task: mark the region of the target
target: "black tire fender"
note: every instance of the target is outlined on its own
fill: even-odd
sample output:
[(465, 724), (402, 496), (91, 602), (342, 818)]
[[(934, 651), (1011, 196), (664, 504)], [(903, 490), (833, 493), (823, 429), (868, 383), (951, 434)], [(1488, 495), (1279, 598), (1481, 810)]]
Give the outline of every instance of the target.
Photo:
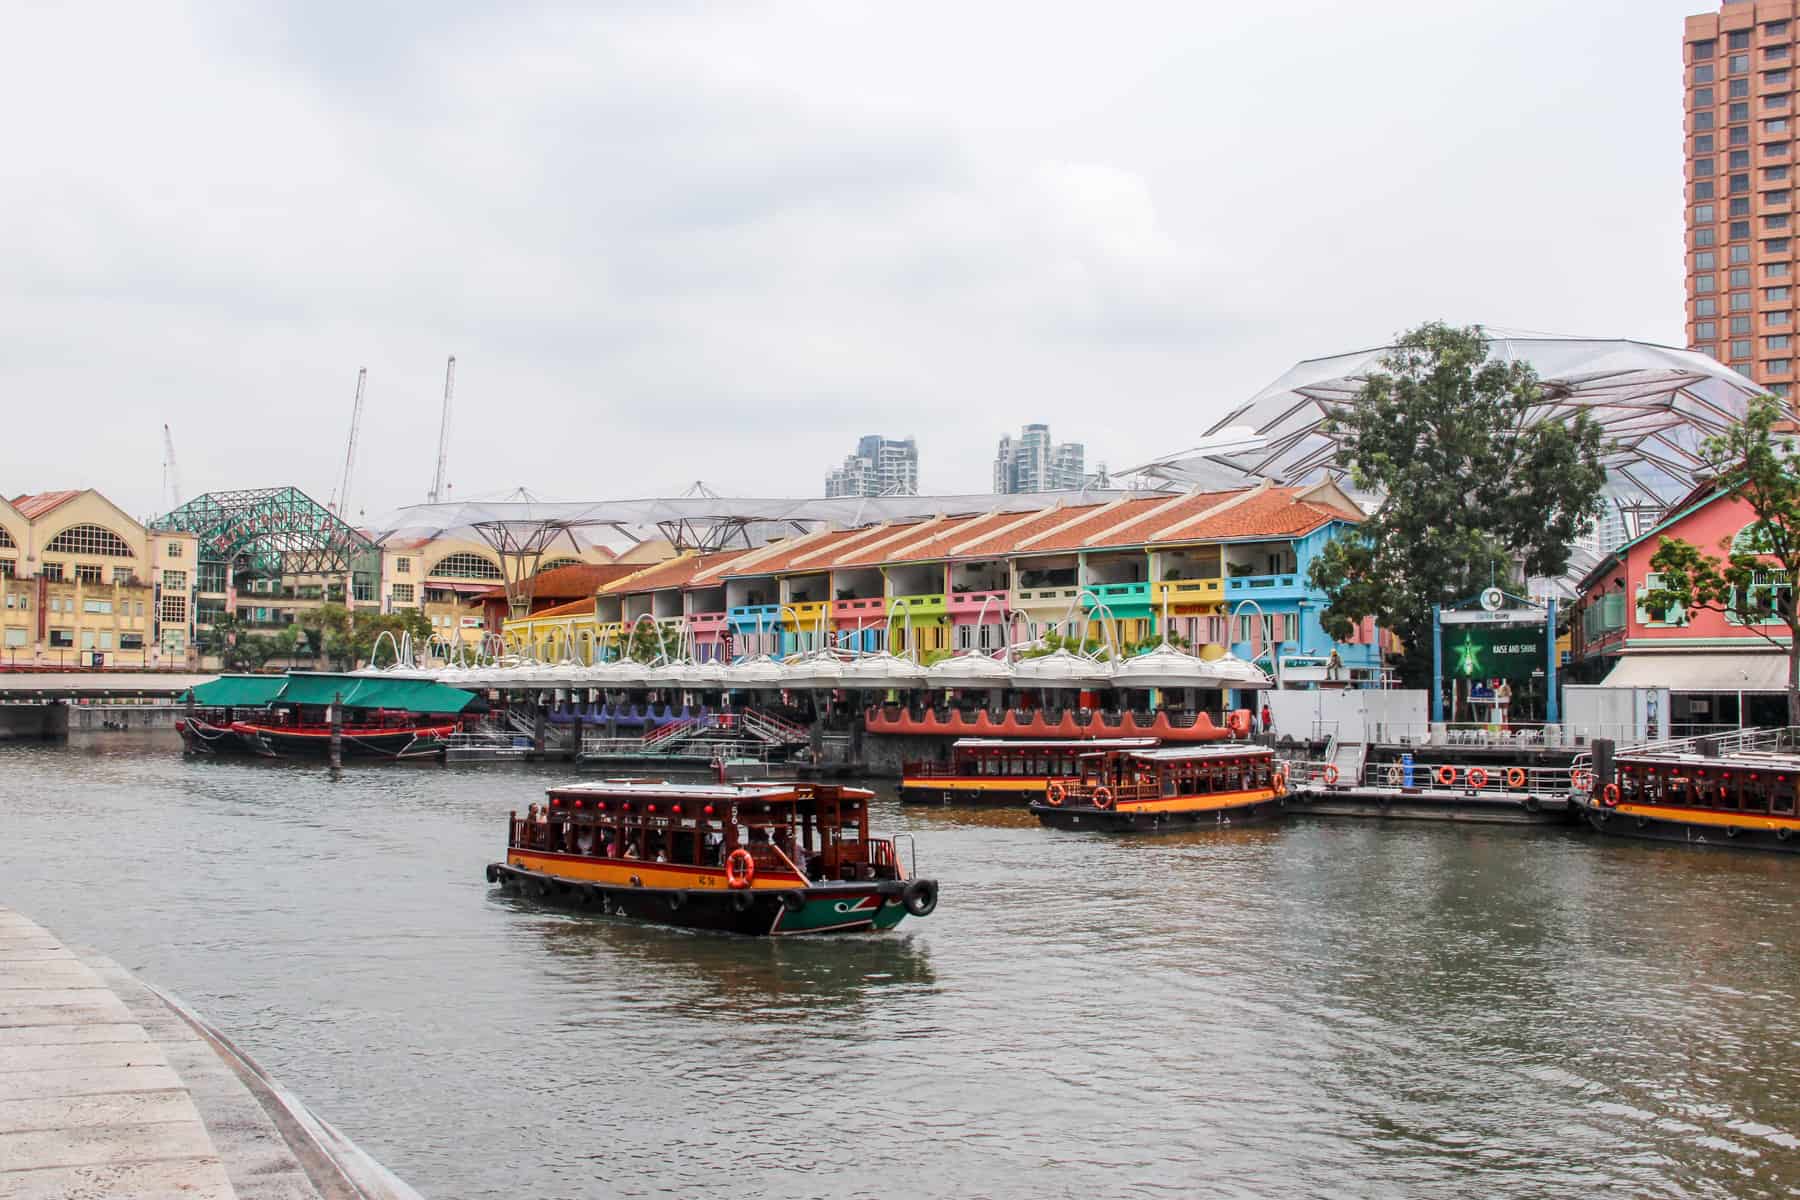
[(667, 893), (666, 902), (671, 912), (680, 911), (686, 904), (688, 900), (688, 893), (683, 890), (674, 890)]
[(485, 867), (485, 875), (486, 881), (490, 884), (496, 884), (499, 880), (499, 870), (496, 864), (490, 863)]
[(798, 889), (789, 889), (780, 893), (778, 899), (783, 908), (790, 912), (797, 912), (804, 908), (807, 902), (806, 894)]
[(1537, 796), (1533, 795), (1528, 795), (1523, 802), (1524, 810), (1529, 813), (1538, 813), (1541, 809), (1541, 805)]
[(902, 901), (910, 915), (917, 917), (924, 917), (934, 911), (938, 901), (938, 885), (934, 880), (917, 879), (910, 882), (902, 893)]
[(741, 889), (729, 892), (731, 906), (734, 911), (741, 912), (747, 911), (754, 902), (750, 891)]

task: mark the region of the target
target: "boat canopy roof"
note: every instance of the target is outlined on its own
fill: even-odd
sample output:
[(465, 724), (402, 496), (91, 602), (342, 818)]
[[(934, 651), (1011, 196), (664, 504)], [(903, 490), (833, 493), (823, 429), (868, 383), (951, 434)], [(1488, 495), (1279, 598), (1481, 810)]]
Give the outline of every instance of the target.
[(471, 692), (430, 681), (336, 674), (295, 672), (282, 676), (258, 675), (225, 675), (193, 688), (182, 697), (205, 707), (250, 707), (295, 705), (323, 706), (338, 702), (349, 708), (390, 709), (421, 713), (459, 714), (477, 699)]
[(962, 738), (953, 743), (953, 749), (994, 749), (1098, 751), (1152, 749), (1160, 743), (1155, 738), (1073, 739)]
[(1239, 744), (1224, 744), (1205, 746), (1165, 747), (1133, 752), (1129, 755), (1132, 759), (1160, 763), (1169, 763), (1272, 756), (1273, 750), (1267, 747)]
[[(812, 798), (813, 790), (810, 785), (779, 781), (750, 781), (734, 784), (716, 784), (622, 779), (579, 783), (546, 789), (548, 795), (581, 795), (611, 797), (632, 797), (724, 802), (747, 800), (783, 802)], [(849, 787), (837, 787), (830, 790), (838, 797), (854, 800), (872, 798), (874, 793), (865, 789)]]

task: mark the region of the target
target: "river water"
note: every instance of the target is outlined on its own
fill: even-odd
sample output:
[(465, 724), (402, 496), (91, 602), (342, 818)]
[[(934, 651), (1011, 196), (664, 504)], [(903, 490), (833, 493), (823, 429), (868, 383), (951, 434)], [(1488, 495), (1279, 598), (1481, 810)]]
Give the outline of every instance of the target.
[(1139, 840), (1043, 831), (1026, 814), (877, 807), (879, 827), (916, 833), (921, 871), (942, 881), (939, 911), (890, 935), (787, 942), (704, 936), (534, 910), (487, 887), (481, 868), (501, 852), (504, 816), (571, 772), (567, 767), (370, 767), (343, 772), (256, 763), (186, 761), (165, 743), (121, 738), (94, 746), (0, 747), (0, 901), (178, 991), (320, 1113), (430, 1197), (650, 1196), (1343, 1197), (1790, 1196), (1800, 1184), (1800, 859), (1602, 842), (1571, 831), (1306, 820), (1275, 828)]

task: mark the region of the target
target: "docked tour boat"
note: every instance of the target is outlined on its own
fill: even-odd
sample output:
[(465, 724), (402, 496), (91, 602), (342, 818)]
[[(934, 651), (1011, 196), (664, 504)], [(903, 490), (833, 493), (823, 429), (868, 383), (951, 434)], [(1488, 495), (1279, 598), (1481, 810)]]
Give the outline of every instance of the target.
[(328, 758), (335, 736), (342, 758), (397, 760), (441, 757), (449, 737), (459, 729), (461, 713), (483, 707), (472, 693), (429, 681), (340, 674), (293, 672), (286, 675), (227, 675), (198, 686), (185, 695), (188, 709), (175, 723), (189, 753), (216, 755), (247, 755), (272, 758)]
[(896, 852), (895, 839), (870, 837), (868, 804), (874, 793), (855, 787), (805, 783), (683, 784), (618, 780), (550, 789), (545, 806), (510, 818), (506, 860), (488, 865), (487, 880), (524, 895), (672, 926), (755, 935), (817, 934), (891, 929), (907, 915), (923, 917), (935, 910), (938, 892), (936, 881), (917, 878)]
[(1620, 752), (1615, 760), (1616, 779), (1602, 785), (1588, 772), (1577, 782), (1576, 799), (1592, 829), (1609, 836), (1792, 852), (1800, 849), (1800, 814), (1796, 810), (1796, 793), (1800, 786), (1800, 746), (1793, 730), (1752, 730), (1723, 739), (1734, 748), (1725, 749), (1702, 738)]
[(1044, 825), (1056, 828), (1148, 832), (1215, 827), (1273, 819), (1284, 813), (1288, 804), (1286, 770), (1275, 763), (1271, 749), (1240, 744), (1220, 746), (1172, 747), (1084, 755), (1079, 779), (1070, 785), (1052, 781), (1043, 797), (1029, 806)]
[(1092, 754), (1114, 755), (1128, 751), (1154, 748), (1158, 743), (1152, 738), (1073, 740), (1041, 740), (994, 738), (963, 738), (952, 744), (950, 763), (910, 762), (904, 765), (899, 799), (907, 803), (980, 804), (1027, 804), (1044, 796), (1051, 782), (1060, 782), (1066, 786), (1080, 777), (1082, 757)]

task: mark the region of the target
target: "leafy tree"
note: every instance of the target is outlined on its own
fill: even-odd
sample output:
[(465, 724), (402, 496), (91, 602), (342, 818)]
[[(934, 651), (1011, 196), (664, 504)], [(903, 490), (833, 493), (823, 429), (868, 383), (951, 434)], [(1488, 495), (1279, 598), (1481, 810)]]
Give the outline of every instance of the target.
[(679, 650), (680, 636), (676, 631), (664, 629), (659, 623), (640, 621), (629, 631), (624, 657), (636, 662), (649, 663), (657, 660), (659, 655), (673, 659)]
[(321, 654), (334, 669), (347, 670), (365, 662), (375, 666), (390, 665), (394, 660), (393, 643), (379, 636), (388, 631), (397, 641), (410, 634), (414, 645), (422, 649), (431, 632), (430, 620), (419, 610), (409, 609), (389, 614), (350, 611), (341, 604), (326, 603), (301, 615), (300, 624), (313, 635)]
[(1312, 562), (1309, 579), (1329, 597), (1323, 626), (1334, 639), (1347, 639), (1357, 621), (1372, 615), (1401, 638), (1406, 648), (1400, 674), (1415, 686), (1429, 679), (1431, 606), (1464, 598), (1495, 581), (1517, 585), (1520, 576), (1559, 575), (1566, 569), (1570, 543), (1601, 510), (1601, 429), (1587, 414), (1526, 424), (1527, 413), (1544, 399), (1535, 373), (1527, 363), (1494, 361), (1482, 330), (1428, 323), (1403, 335), (1362, 387), (1354, 404), (1327, 420), (1357, 487), (1380, 495), (1378, 507), (1352, 536), (1336, 539)]
[(1707, 611), (1724, 614), (1785, 651), (1788, 661), (1788, 724), (1800, 726), (1800, 614), (1795, 605), (1796, 586), (1800, 584), (1800, 479), (1792, 470), (1793, 439), (1775, 434), (1775, 427), (1787, 419), (1781, 401), (1765, 395), (1750, 402), (1744, 420), (1704, 443), (1703, 459), (1721, 494), (1746, 505), (1755, 519), (1739, 534), (1720, 543), (1723, 558), (1705, 553), (1684, 539), (1663, 537), (1650, 565), (1662, 578), (1662, 586), (1645, 594), (1644, 608), (1685, 619), (1688, 612)]

